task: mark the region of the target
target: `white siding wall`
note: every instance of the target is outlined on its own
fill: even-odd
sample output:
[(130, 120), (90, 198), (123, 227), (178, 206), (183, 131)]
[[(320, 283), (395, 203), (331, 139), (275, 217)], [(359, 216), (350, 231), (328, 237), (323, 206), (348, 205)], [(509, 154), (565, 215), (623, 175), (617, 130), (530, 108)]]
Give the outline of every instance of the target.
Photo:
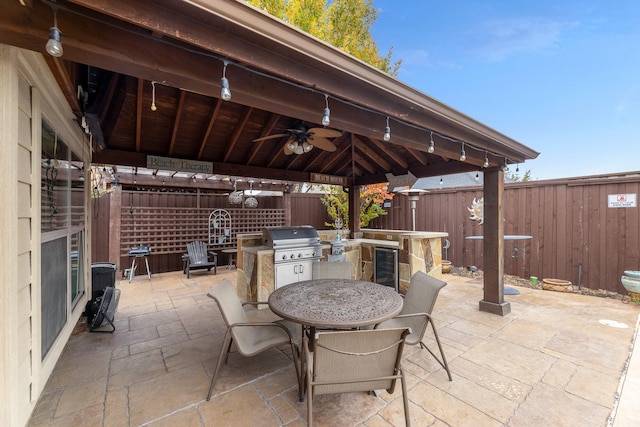
[[(73, 115), (41, 55), (0, 44), (0, 243), (0, 349), (0, 426), (22, 426), (26, 424), (43, 389), (86, 303), (85, 296), (70, 314), (68, 322), (43, 361), (40, 356), (41, 329), (40, 290), (40, 185), (41, 125), (43, 116), (85, 162), (89, 162), (91, 153), (80, 129), (73, 121)], [(84, 254), (85, 291), (90, 290), (89, 241), (90, 243), (88, 194), (85, 190), (85, 222), (87, 229)]]

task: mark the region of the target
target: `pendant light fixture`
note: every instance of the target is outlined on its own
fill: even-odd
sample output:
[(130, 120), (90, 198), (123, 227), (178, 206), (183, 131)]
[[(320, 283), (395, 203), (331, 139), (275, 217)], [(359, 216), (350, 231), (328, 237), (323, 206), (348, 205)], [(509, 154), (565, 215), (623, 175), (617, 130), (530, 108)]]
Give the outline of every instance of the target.
[(435, 145), (433, 139), (433, 132), (431, 132), (430, 135), (430, 139), (428, 149), (428, 153), (433, 153), (435, 149)]
[(243, 198), (243, 194), (241, 191), (237, 191), (237, 182), (238, 181), (234, 180), (234, 191), (229, 194), (229, 203), (232, 205), (238, 205), (242, 203)]
[(225, 101), (230, 101), (231, 99), (231, 93), (228, 79), (226, 77), (226, 73), (227, 65), (230, 63), (227, 61), (223, 61), (224, 66), (223, 67), (223, 75), (221, 79), (221, 98)]
[(46, 45), (46, 50), (51, 56), (56, 57), (61, 57), (63, 54), (62, 39), (62, 35), (61, 31), (57, 27), (57, 17), (58, 5), (50, 5), (53, 11), (54, 17), (54, 26), (49, 28), (49, 39)]
[(485, 156), (484, 160), (483, 167), (486, 168), (489, 166), (489, 162), (488, 155), (487, 151), (485, 151)]
[(387, 115), (386, 120), (386, 125), (383, 137), (383, 140), (388, 142), (390, 139), (391, 135), (390, 134), (389, 117)]
[(328, 104), (328, 95), (325, 94), (325, 107), (323, 113), (322, 122), (321, 122), (323, 126), (329, 126), (330, 122), (330, 110)]
[(151, 82), (152, 86), (152, 103), (150, 108), (152, 111), (156, 111), (157, 109), (157, 107), (155, 103), (156, 87), (155, 88), (156, 82), (154, 81)]
[(253, 195), (253, 179), (248, 182), (250, 183), (249, 196), (249, 197), (245, 199), (244, 206), (247, 208), (255, 208), (258, 206), (258, 202), (256, 198)]

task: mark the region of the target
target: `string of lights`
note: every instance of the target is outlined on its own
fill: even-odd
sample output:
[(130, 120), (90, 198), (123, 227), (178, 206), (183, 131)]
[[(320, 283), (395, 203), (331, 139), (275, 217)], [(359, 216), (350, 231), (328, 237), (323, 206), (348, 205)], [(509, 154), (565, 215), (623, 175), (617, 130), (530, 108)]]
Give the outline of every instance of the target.
[[(423, 132), (429, 136), (427, 152), (432, 153), (437, 151), (434, 139), (434, 135), (441, 139), (460, 144), (461, 148), (459, 161), (466, 161), (465, 147), (484, 154), (483, 168), (490, 167), (489, 155), (504, 159), (504, 169), (508, 171), (509, 158), (480, 147), (475, 146), (467, 141), (462, 141), (440, 133), (434, 130), (419, 126), (402, 119), (369, 108), (345, 99), (324, 92), (316, 88), (294, 82), (232, 61), (228, 59), (202, 50), (189, 48), (165, 38), (158, 38), (153, 35), (135, 31), (133, 29), (119, 26), (112, 22), (101, 21), (101, 23), (135, 35), (185, 51), (189, 53), (220, 61), (223, 65), (220, 98), (226, 101), (231, 101), (231, 89), (230, 82), (226, 75), (228, 66), (237, 67), (250, 73), (323, 96), (325, 100), (321, 121), (324, 126), (330, 125), (330, 118), (329, 99), (372, 114), (377, 114), (384, 118), (386, 123), (382, 139), (386, 142), (391, 141), (391, 127), (390, 122), (418, 130)], [(72, 13), (87, 19), (96, 19), (78, 11), (54, 3), (50, 3), (54, 12), (54, 26), (60, 35), (56, 35), (55, 40), (59, 45), (60, 56), (62, 54), (61, 33), (57, 28), (57, 21), (55, 17), (59, 9)], [(155, 84), (169, 85), (165, 82), (152, 81), (153, 98), (151, 107), (152, 111), (156, 111), (155, 96)]]

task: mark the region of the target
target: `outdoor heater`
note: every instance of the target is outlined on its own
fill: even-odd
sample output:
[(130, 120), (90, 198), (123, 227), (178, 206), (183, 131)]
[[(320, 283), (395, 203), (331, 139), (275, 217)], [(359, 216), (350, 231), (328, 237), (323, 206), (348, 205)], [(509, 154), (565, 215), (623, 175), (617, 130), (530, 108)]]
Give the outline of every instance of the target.
[(409, 197), (411, 212), (412, 210), (412, 231), (416, 230), (415, 224), (416, 220), (416, 203), (419, 199), (420, 195), (428, 193), (428, 191), (419, 189), (414, 189), (408, 188), (410, 189), (404, 189), (397, 192), (404, 195)]

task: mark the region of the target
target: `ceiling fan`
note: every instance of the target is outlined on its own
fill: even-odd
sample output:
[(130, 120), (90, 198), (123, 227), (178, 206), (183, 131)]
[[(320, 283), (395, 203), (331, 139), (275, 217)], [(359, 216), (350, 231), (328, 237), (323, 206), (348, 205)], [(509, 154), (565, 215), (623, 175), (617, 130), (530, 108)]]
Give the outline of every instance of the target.
[(285, 143), (283, 149), (285, 155), (298, 154), (302, 154), (310, 151), (315, 147), (330, 152), (336, 151), (336, 146), (328, 138), (334, 138), (340, 136), (342, 133), (336, 130), (325, 128), (308, 128), (302, 124), (290, 129), (284, 129), (282, 133), (267, 136), (255, 139), (254, 142), (257, 142), (269, 139), (280, 138), (288, 136), (289, 137)]

